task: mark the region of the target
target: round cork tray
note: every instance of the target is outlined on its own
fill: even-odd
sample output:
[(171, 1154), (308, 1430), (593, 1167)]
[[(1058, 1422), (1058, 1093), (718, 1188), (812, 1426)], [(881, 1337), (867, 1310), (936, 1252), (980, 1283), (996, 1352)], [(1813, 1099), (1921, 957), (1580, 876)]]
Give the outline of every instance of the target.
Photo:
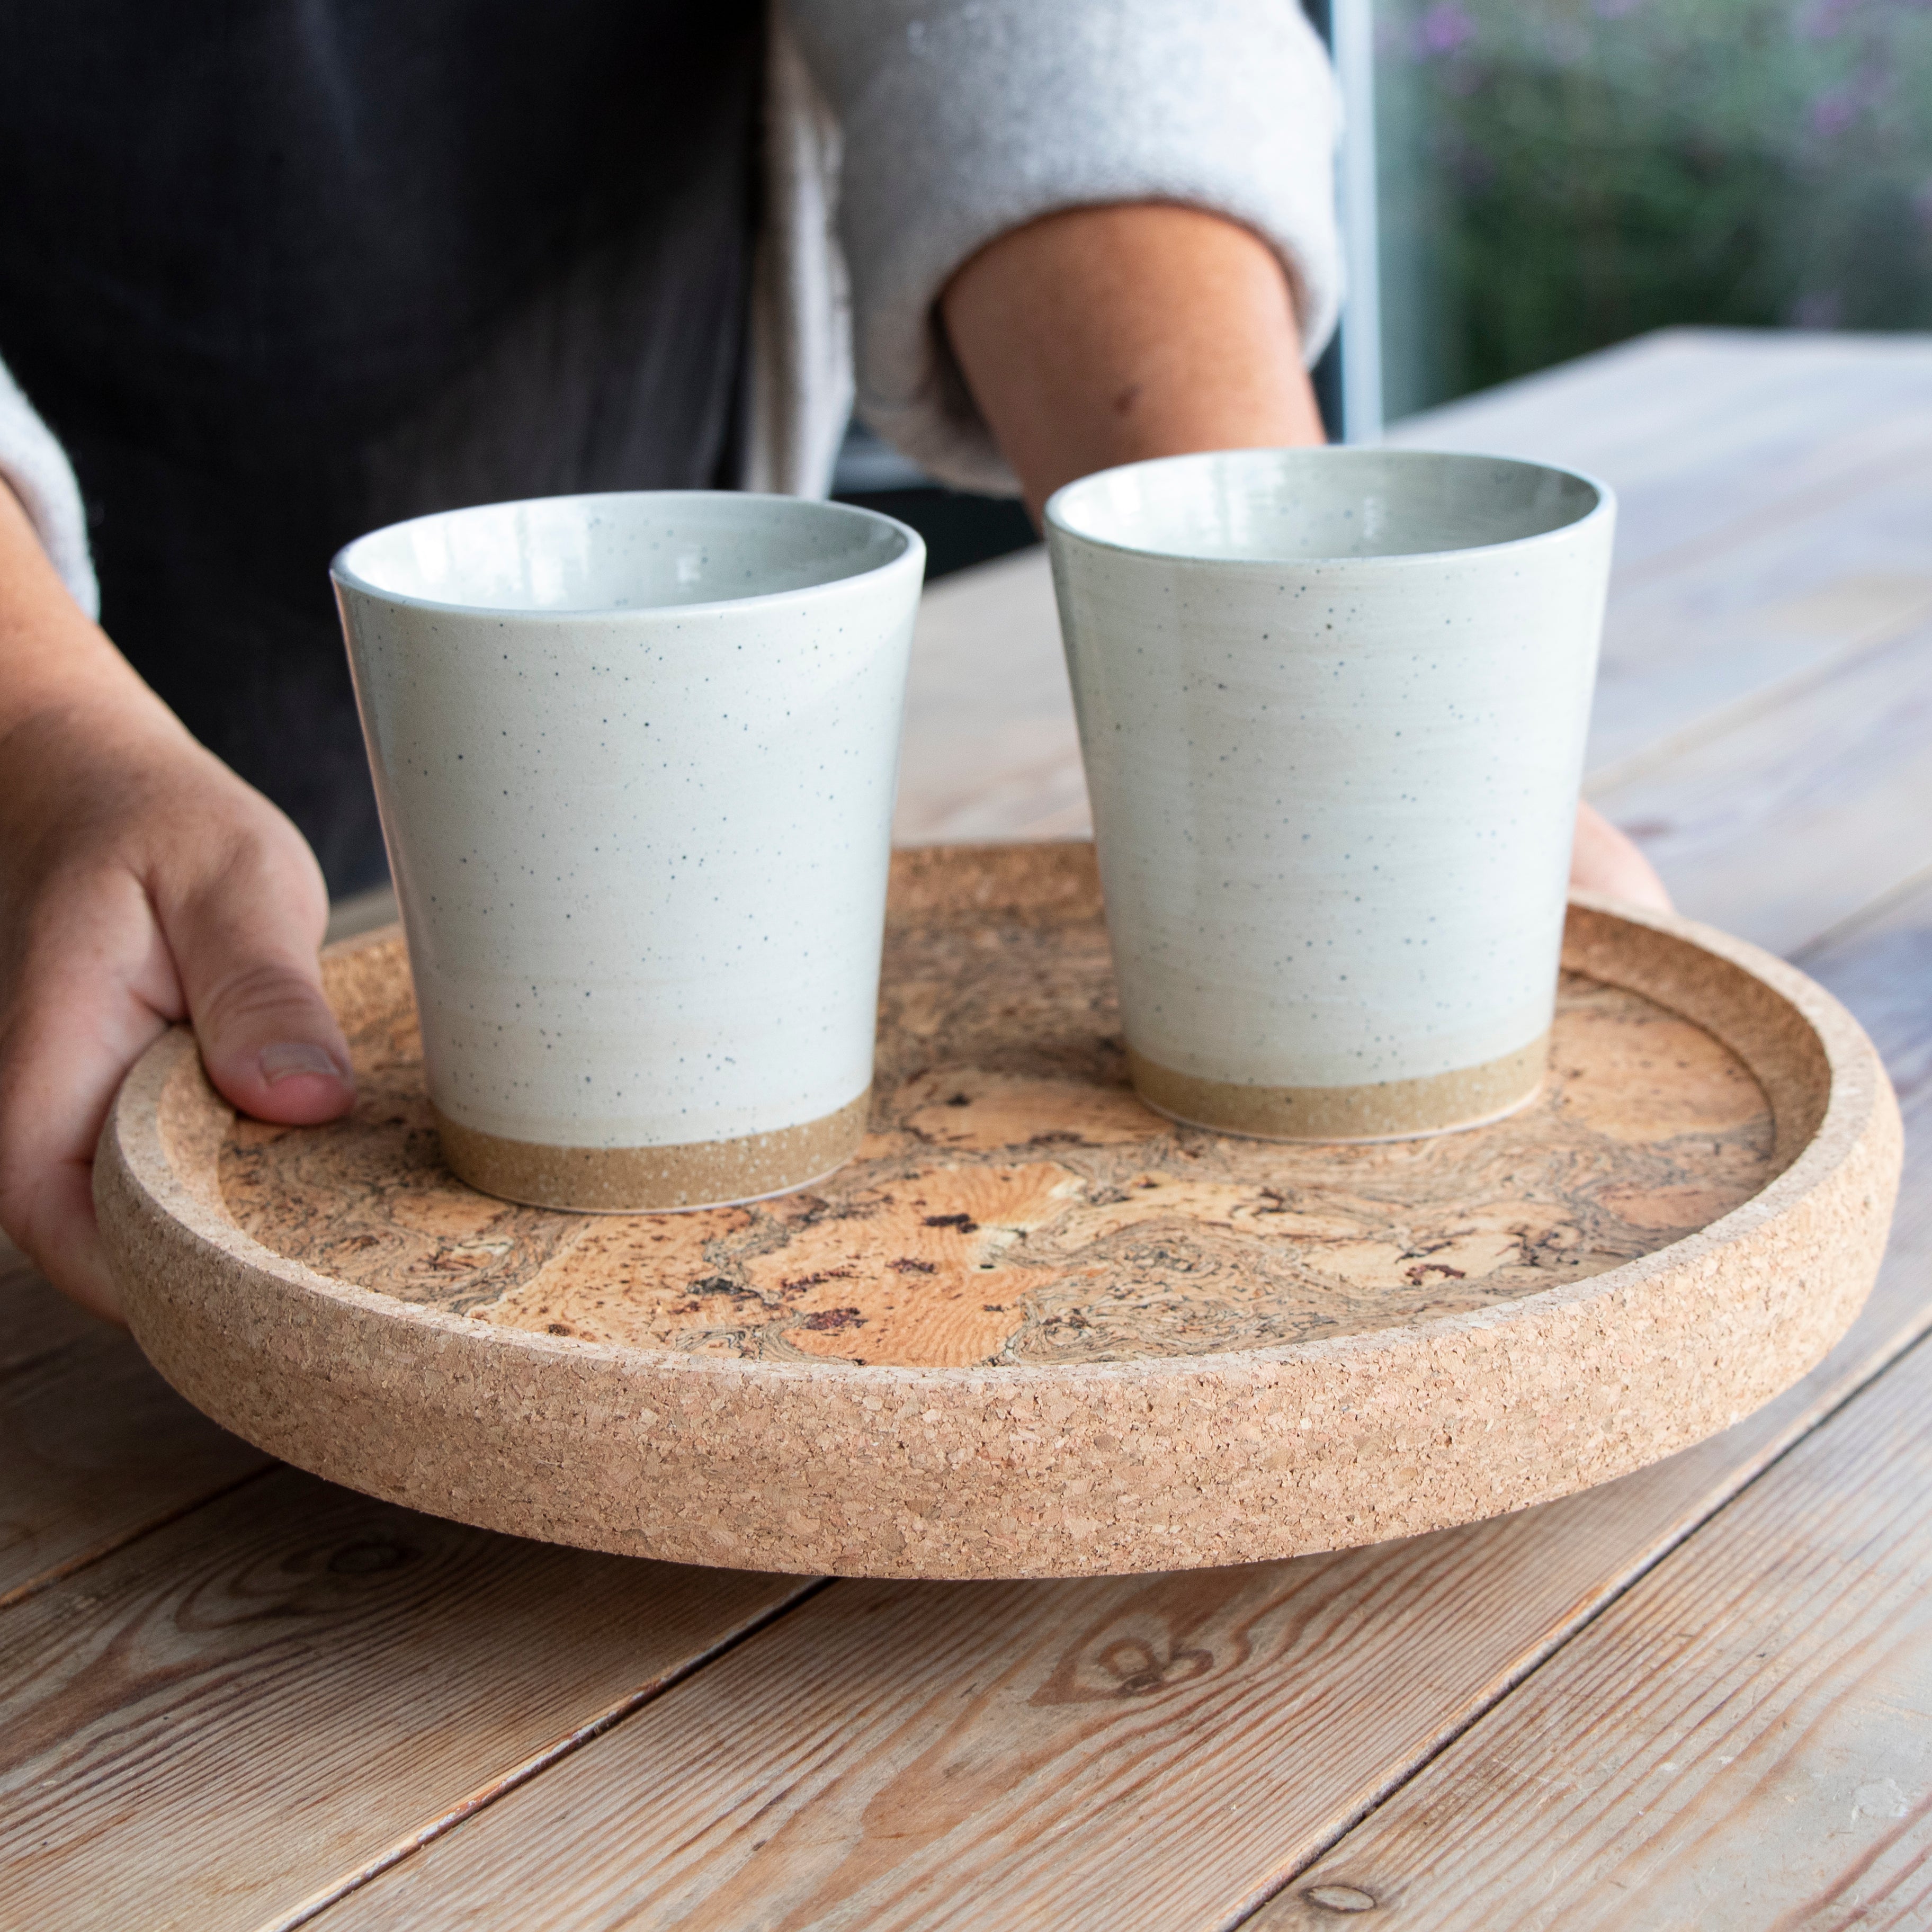
[(1808, 1370), (1852, 1321), (1876, 1270), (1897, 1181), (1898, 1113), (1869, 1041), (1828, 994), (1758, 950), (1683, 922), (1573, 905), (1550, 1078), (1540, 1100), (1511, 1118), (1460, 1135), (1381, 1145), (1282, 1145), (1182, 1128), (1140, 1106), (1126, 1084), (1091, 848), (1075, 845), (926, 850), (896, 859), (872, 1130), (854, 1162), (816, 1190), (746, 1207), (659, 1216), (579, 1216), (508, 1204), (466, 1189), (442, 1168), (424, 1091), (406, 956), (393, 932), (334, 949), (324, 970), (361, 1070), (353, 1117), (325, 1128), (280, 1129), (236, 1117), (211, 1090), (185, 1030), (160, 1040), (129, 1077), (104, 1136), (96, 1193), (136, 1335), (164, 1375), (204, 1412), (262, 1448), (318, 1474), (422, 1510), (524, 1535), (700, 1564), (892, 1576), (1067, 1576), (1245, 1562), (1368, 1542), (1498, 1514), (1611, 1478), (1719, 1430)]

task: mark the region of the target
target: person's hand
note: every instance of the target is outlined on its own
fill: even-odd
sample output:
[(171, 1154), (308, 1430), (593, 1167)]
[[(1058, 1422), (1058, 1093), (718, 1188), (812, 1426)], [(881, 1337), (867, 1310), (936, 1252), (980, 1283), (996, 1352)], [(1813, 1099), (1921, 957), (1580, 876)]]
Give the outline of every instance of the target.
[(95, 1229), (91, 1182), (94, 1145), (116, 1088), (137, 1057), (172, 1021), (193, 1019), (211, 1079), (233, 1105), (261, 1118), (299, 1125), (338, 1117), (353, 1100), (346, 1046), (320, 992), (316, 951), (328, 915), (325, 884), (309, 848), (286, 817), (194, 741), (66, 596), (11, 494), (0, 487), (0, 1226), (57, 1286), (98, 1315), (117, 1318), (119, 1298)]
[(1573, 852), (1570, 885), (1644, 909), (1666, 912), (1673, 910), (1670, 895), (1649, 861), (1631, 840), (1586, 801), (1580, 803)]

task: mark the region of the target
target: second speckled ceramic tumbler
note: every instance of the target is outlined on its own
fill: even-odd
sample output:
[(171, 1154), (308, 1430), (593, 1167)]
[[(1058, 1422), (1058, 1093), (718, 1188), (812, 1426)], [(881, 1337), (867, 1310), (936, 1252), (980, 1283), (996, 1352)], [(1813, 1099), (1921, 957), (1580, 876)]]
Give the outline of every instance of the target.
[(918, 536), (889, 518), (846, 506), (733, 493), (632, 493), (482, 506), (395, 525), (350, 544), (332, 567), (418, 994), (429, 1087), (446, 1158), (459, 1176), (491, 1194), (578, 1210), (650, 1210), (717, 1204), (801, 1186), (847, 1160), (863, 1134), (869, 1093), (892, 806), (907, 666), (925, 554)]
[(1606, 487), (1566, 470), (1489, 457), (1367, 449), (1238, 452), (1164, 459), (1104, 472), (1064, 488), (1047, 505), (1048, 533), (1090, 790), (1131, 1070), (1141, 1096), (1182, 1121), (1271, 1138), (1332, 1140), (1400, 1138), (1477, 1124), (1525, 1104), (1542, 1082), (1553, 1005), (1571, 839), (1610, 562), (1615, 507)]

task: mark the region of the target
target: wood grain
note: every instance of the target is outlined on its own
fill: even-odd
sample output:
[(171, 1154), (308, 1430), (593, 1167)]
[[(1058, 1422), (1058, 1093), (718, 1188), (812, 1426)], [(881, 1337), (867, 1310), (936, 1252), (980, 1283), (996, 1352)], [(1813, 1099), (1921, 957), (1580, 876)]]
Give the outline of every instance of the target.
[(1089, 834), (1091, 820), (1046, 551), (1039, 547), (951, 575), (928, 590), (921, 602), (911, 658), (894, 838), (901, 845), (999, 839), (1073, 838)]
[(1256, 1932), (1334, 1926), (1338, 1895), (1357, 1894), (1373, 1906), (1369, 1924), (1431, 1932), (1840, 1932), (1932, 1927), (1932, 1344), (1922, 1344), (1773, 1468), (1247, 1924)]
[(52, 1292), (21, 1252), (0, 1237), (0, 1376), (72, 1342), (103, 1332), (104, 1325), (66, 1298)]
[(11, 1361), (0, 1358), (0, 1610), (271, 1466), (268, 1457), (211, 1423), (167, 1387), (128, 1336), (84, 1315), (20, 1262), (0, 1278), (0, 1332), (8, 1338)]
[(1121, 1582), (1018, 1585), (840, 1585), (530, 1790), (331, 1912), (330, 1932), (513, 1922), (540, 1910), (546, 1927), (1189, 1928), (1227, 1924), (1518, 1679), (1861, 1375), (1896, 1334), (1862, 1336), (1867, 1351), (1705, 1450), (1580, 1497), (1480, 1526), (1337, 1557)]
[(1799, 951), (1932, 862), (1932, 763), (1924, 754), (1932, 736), (1932, 622), (1838, 669), (1832, 676), (1686, 750), (1664, 766), (1598, 794), (1596, 802), (1640, 842), (1680, 902), (1700, 916), (1784, 954)]
[(196, 1512), (0, 1617), (0, 1924), (44, 1932), (175, 1928), (198, 1932), (284, 1924), (484, 1803), (811, 1588), (796, 1579), (690, 1570), (520, 1543), (418, 1516), (282, 1471)]
[[(1814, 962), (1814, 970), (1860, 1016), (1886, 1058), (1906, 1112), (1908, 1141), (1906, 1177), (1890, 1250), (1867, 1321), (1888, 1309), (1901, 1336), (1912, 1334), (1915, 1314), (1922, 1328), (1932, 1310), (1932, 883), (1883, 907), (1870, 921)], [(1343, 1874), (1351, 1860), (1373, 1850), (1384, 1829), (1421, 1830), (1448, 1766), (1467, 1766), (1464, 1750), (1480, 1751), (1498, 1726), (1514, 1726), (1514, 1697), (1440, 1762), (1443, 1769), (1427, 1769), (1412, 1789), (1406, 1786), (1317, 1867), (1297, 1879), (1262, 1925), (1322, 1923), (1323, 1912), (1308, 1913), (1310, 1892), (1348, 1886)], [(1789, 1932), (1823, 1932), (1826, 1927), (1925, 1924), (1912, 1886), (1888, 1902), (1862, 1891), (1861, 1878), (1847, 1888), (1847, 1910), (1840, 1916), (1827, 1910), (1812, 1917), (1799, 1910), (1788, 1921), (1777, 1917), (1782, 1906), (1742, 1922), (1746, 1925), (1789, 1925)], [(1766, 1811), (1786, 1813), (1768, 1828), (1779, 1844), (1793, 1825), (1785, 1800), (1796, 1793), (1800, 1805), (1807, 1782), (1780, 1774), (1768, 1786), (1768, 1802), (1760, 1803), (1758, 1788), (1727, 1792), (1727, 1802), (1741, 1808), (1736, 1842), (1748, 1842), (1752, 1831), (1766, 1828)], [(1856, 1737), (1838, 1739), (1832, 1754), (1818, 1761), (1822, 1777), (1859, 1772), (1858, 1781), (1882, 1787), (1897, 1772), (1882, 1748), (1868, 1750)], [(1757, 1655), (1772, 1678), (1783, 1672), (1785, 1654), (1815, 1646), (1829, 1634), (1807, 1628), (1802, 1617), (1784, 1642), (1758, 1643)], [(1724, 1546), (1708, 1540), (1726, 1533), (1728, 1512), (1693, 1539), (1672, 1562), (1681, 1574), (1694, 1573)], [(1570, 1667), (1567, 1652), (1547, 1672), (1532, 1679), (1522, 1696), (1541, 1695), (1545, 1681), (1562, 1684)], [(1593, 1714), (1593, 1736), (1606, 1737), (1622, 1700), (1612, 1698)], [(1904, 1666), (1923, 1676), (1928, 1670), (1922, 1634), (1920, 1656), (1904, 1655)], [(1873, 1491), (1882, 1493), (1893, 1488), (1893, 1478), (1881, 1471), (1868, 1477)], [(1912, 1360), (1912, 1376), (1921, 1382), (1928, 1370), (1922, 1346)], [(1889, 1733), (1882, 1723), (1870, 1728), (1867, 1742), (1882, 1748)], [(1815, 1846), (1805, 1856), (1815, 1876), (1817, 1855), (1831, 1858), (1833, 1839), (1820, 1855)], [(1828, 1511), (1820, 1511), (1815, 1526), (1834, 1535)], [(1804, 1560), (1802, 1550), (1794, 1550), (1780, 1576)], [(1478, 1770), (1478, 1804), (1492, 1782)], [(1538, 1840), (1557, 1851), (1561, 1834), (1545, 1838), (1538, 1828)], [(1592, 1868), (1610, 1855), (1600, 1850), (1583, 1862)], [(1922, 1694), (1907, 1712), (1923, 1713), (1928, 1701)], [(1624, 1826), (1634, 1840), (1645, 1832), (1627, 1819)], [(1870, 1920), (1856, 1916), (1851, 1906), (1870, 1907)], [(1684, 1686), (1688, 1694), (1708, 1688), (1694, 1681)], [(1914, 1734), (1924, 1735), (1923, 1718), (1914, 1718)], [(1762, 1580), (1747, 1571), (1742, 1580), (1754, 1586)], [(1781, 1868), (1768, 1858), (1760, 1862), (1766, 1870)], [(1846, 1829), (1856, 1832), (1859, 1816), (1850, 1816)], [(1677, 1808), (1666, 1800), (1662, 1810), (1668, 1817)], [(1640, 1922), (1668, 1924), (1645, 1916)], [(1897, 1907), (1905, 1916), (1886, 1916)], [(1805, 1525), (1786, 1526), (1802, 1533)], [(1527, 1896), (1542, 1896), (1533, 1886)]]

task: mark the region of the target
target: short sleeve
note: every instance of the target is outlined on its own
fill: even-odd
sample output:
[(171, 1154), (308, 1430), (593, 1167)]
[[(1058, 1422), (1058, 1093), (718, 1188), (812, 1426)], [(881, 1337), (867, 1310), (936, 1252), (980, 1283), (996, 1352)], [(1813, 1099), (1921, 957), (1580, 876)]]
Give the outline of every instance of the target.
[(1312, 362), (1333, 331), (1342, 290), (1332, 174), (1340, 102), (1325, 52), (1294, 0), (791, 0), (800, 46), (844, 128), (840, 232), (851, 272), (860, 412), (881, 434), (940, 478), (969, 488), (1011, 492), (1015, 482), (974, 406), (934, 322), (936, 300), (952, 273), (982, 246), (1014, 227), (1066, 207), (1145, 200), (1196, 206), (1244, 224), (1273, 246), (1291, 280), (1305, 352)]
[(91, 617), (99, 614), (98, 589), (90, 556), (84, 508), (73, 470), (59, 443), (32, 406), (4, 365), (0, 364), (0, 476), (21, 500), (51, 560), (76, 602)]

